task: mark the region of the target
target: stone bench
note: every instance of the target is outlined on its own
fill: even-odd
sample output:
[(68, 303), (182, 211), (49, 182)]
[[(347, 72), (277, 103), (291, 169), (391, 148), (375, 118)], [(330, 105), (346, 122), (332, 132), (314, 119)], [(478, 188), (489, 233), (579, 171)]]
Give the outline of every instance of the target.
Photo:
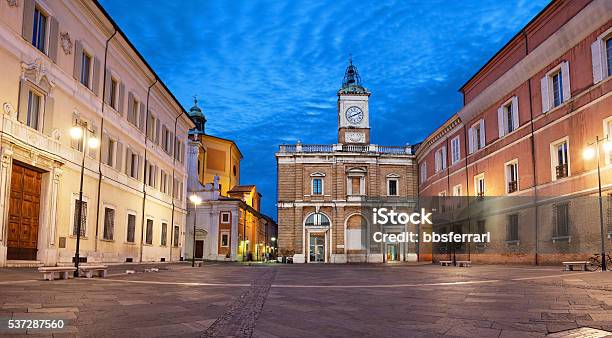
[(457, 266), (462, 267), (470, 267), (471, 265), (471, 261), (457, 261)]
[(582, 271), (586, 271), (588, 262), (586, 261), (565, 261), (567, 262), (562, 262), (562, 263), (565, 267), (564, 271), (574, 271), (573, 267), (576, 266), (580, 266)]
[(73, 272), (77, 269), (74, 267), (39, 267), (38, 270), (39, 272), (43, 273), (43, 279), (51, 281), (55, 279), (55, 274), (57, 273), (59, 277), (59, 279), (68, 279), (70, 273), (75, 273)]
[(86, 278), (93, 278), (95, 272), (95, 275), (102, 278), (106, 277), (108, 267), (104, 265), (80, 265), (79, 268), (81, 275), (85, 277)]
[(448, 266), (452, 265), (452, 261), (448, 261), (444, 260), (446, 261), (440, 261), (440, 265), (443, 266)]

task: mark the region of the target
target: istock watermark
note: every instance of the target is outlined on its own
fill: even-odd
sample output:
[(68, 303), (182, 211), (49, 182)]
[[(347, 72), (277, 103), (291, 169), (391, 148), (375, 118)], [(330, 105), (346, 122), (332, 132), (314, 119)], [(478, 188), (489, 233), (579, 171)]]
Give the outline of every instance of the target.
[(399, 213), (394, 211), (393, 209), (389, 210), (386, 208), (373, 208), (373, 223), (376, 224), (385, 225), (389, 223), (396, 225), (399, 224), (405, 225), (410, 224), (432, 224), (432, 213), (428, 213), (423, 207), (420, 212), (407, 213), (401, 212)]

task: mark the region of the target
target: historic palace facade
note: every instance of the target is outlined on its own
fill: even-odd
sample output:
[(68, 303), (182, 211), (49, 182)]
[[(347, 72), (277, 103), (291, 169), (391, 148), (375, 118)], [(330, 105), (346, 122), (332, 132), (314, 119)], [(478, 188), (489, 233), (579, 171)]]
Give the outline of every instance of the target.
[[(464, 203), (472, 203), (471, 213), (447, 217), (448, 224), (443, 225), (447, 231), (466, 232), (491, 232), (494, 241), (488, 245), (454, 248), (442, 247), (434, 248), (434, 259), (463, 259), (496, 263), (508, 262), (534, 264), (555, 263), (564, 260), (583, 260), (604, 247), (608, 250), (612, 247), (612, 149), (609, 143), (612, 131), (612, 2), (607, 0), (581, 1), (554, 0), (519, 32), (460, 88), (465, 106), (425, 139), (416, 152), (420, 175), (419, 196), (472, 196)], [(600, 172), (603, 200), (602, 221), (598, 199), (598, 176)], [(459, 203), (447, 197), (448, 213)]]
[[(0, 2), (0, 106), (0, 266), (72, 264), (78, 235), (80, 238), (80, 258), (88, 262), (175, 261), (182, 257), (182, 235), (186, 220), (185, 181), (187, 174), (185, 147), (188, 130), (195, 126), (179, 103), (102, 7), (95, 1), (16, 0)], [(84, 168), (82, 205), (78, 202), (82, 163)]]
[[(370, 234), (374, 227), (371, 221), (371, 207), (385, 201), (392, 201), (400, 208), (414, 208), (417, 191), (416, 160), (411, 146), (379, 146), (370, 142), (369, 103), (370, 92), (362, 86), (357, 70), (351, 62), (346, 70), (342, 86), (338, 93), (338, 143), (329, 145), (310, 145), (304, 144), (282, 145), (276, 154), (278, 175), (278, 234), (279, 255), (292, 256), (295, 263), (318, 262), (342, 263), (349, 262), (375, 262), (417, 260), (416, 247), (401, 244), (372, 243)], [(390, 233), (405, 231), (403, 226), (380, 229)]]

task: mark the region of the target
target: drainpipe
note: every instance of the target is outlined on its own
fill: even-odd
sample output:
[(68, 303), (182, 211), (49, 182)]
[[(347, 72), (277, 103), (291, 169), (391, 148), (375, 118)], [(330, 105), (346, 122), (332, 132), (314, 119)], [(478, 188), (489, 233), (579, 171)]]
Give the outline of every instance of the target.
[(141, 215), (141, 231), (139, 261), (142, 262), (143, 254), (143, 241), (144, 237), (145, 217), (145, 210), (147, 193), (146, 190), (146, 179), (147, 167), (146, 169), (147, 161), (147, 150), (148, 136), (148, 132), (149, 124), (148, 126), (149, 116), (149, 105), (150, 93), (151, 89), (158, 81), (157, 77), (155, 77), (155, 81), (149, 86), (147, 90), (147, 94), (145, 110), (145, 130), (144, 153), (144, 158), (143, 189), (142, 214)]
[[(172, 200), (172, 205), (171, 226), (170, 224), (172, 230), (171, 233), (172, 238), (170, 248), (170, 254), (169, 261), (172, 262), (172, 250), (175, 244), (174, 241), (174, 220), (175, 206), (174, 189), (175, 171), (176, 159), (176, 155), (174, 152), (175, 140), (171, 140), (173, 149), (172, 153), (173, 153), (172, 179), (172, 194), (171, 192)], [(175, 119), (174, 126), (174, 136), (177, 137), (177, 126), (178, 120), (183, 113), (179, 113)], [(180, 241), (180, 226), (179, 228), (179, 243)]]
[[(101, 170), (102, 150), (102, 140), (101, 138), (98, 154), (98, 175), (97, 198), (96, 221), (96, 228), (94, 243), (94, 252), (97, 252), (98, 248), (99, 227), (100, 205), (101, 190), (102, 174)], [(108, 49), (110, 40), (116, 35), (117, 31), (115, 28), (113, 33), (106, 41), (105, 46), (105, 50), (103, 66), (103, 76), (102, 99), (101, 112), (102, 114), (100, 130), (100, 136), (103, 136), (105, 103), (106, 87), (107, 69)]]
[[(464, 146), (466, 150), (465, 162), (466, 186), (466, 200), (468, 212), (468, 232), (470, 231), (471, 215), (469, 193), (469, 186), (468, 163), (468, 155), (469, 145), (467, 137), (467, 124), (466, 126), (467, 120), (464, 123), (464, 134), (463, 132), (464, 140)], [(456, 250), (455, 243), (453, 243), (453, 264), (456, 265)], [(471, 259), (470, 256), (470, 243), (468, 243), (468, 260)], [(465, 94), (464, 96), (464, 104), (465, 102)]]
[[(539, 221), (537, 199), (537, 181), (536, 177), (537, 173), (535, 150), (535, 144), (533, 108), (532, 96), (531, 79), (528, 79), (529, 106), (530, 116), (530, 125), (531, 143), (530, 141), (532, 160), (533, 182), (533, 188), (534, 194), (533, 198), (535, 210), (535, 265), (539, 265), (539, 259), (538, 252), (539, 247), (538, 243), (539, 237), (538, 235)], [(527, 56), (529, 52), (528, 38), (525, 30), (522, 31), (525, 41), (525, 56)]]

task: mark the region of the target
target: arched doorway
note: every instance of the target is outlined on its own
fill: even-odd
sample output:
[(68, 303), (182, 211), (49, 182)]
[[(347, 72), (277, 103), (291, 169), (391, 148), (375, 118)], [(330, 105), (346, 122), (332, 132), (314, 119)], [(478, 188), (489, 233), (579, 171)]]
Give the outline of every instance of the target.
[(307, 252), (306, 253), (306, 261), (310, 263), (321, 263), (328, 262), (329, 250), (329, 230), (331, 223), (328, 216), (319, 212), (315, 212), (306, 217), (304, 224), (305, 230)]

